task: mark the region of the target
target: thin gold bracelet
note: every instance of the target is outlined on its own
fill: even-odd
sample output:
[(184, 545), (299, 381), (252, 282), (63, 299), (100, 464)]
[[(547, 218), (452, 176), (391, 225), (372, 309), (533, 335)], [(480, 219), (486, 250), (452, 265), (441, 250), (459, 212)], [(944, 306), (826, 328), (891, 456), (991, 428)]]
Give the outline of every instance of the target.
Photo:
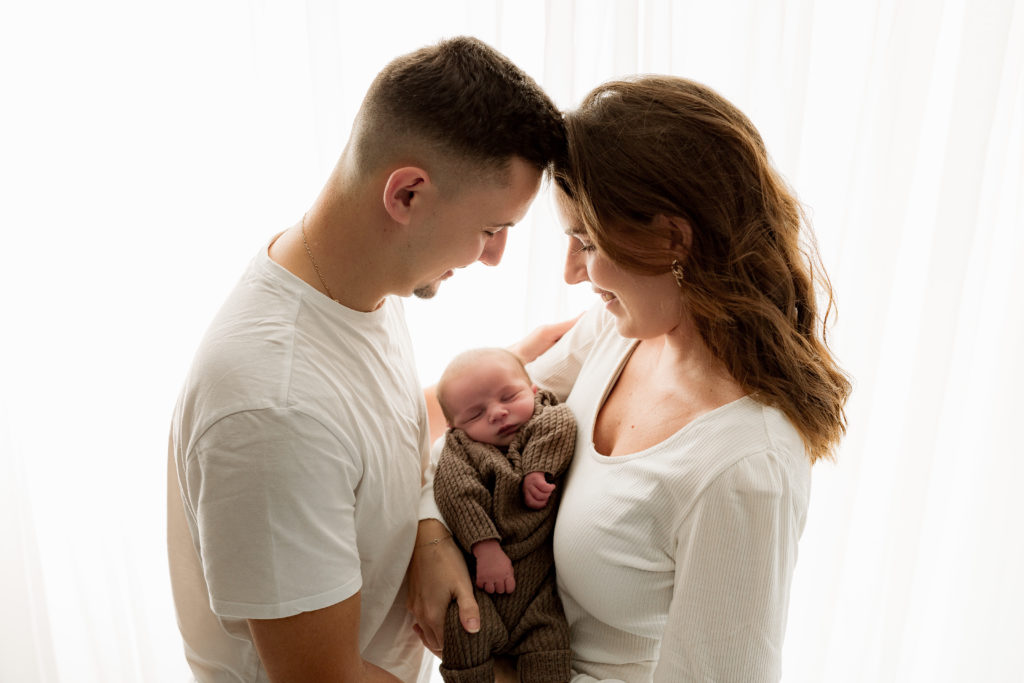
[(436, 545), (447, 538), (451, 538), (451, 534), (449, 534), (444, 536), (432, 539), (432, 540), (416, 545), (415, 548), (418, 548), (431, 545)]

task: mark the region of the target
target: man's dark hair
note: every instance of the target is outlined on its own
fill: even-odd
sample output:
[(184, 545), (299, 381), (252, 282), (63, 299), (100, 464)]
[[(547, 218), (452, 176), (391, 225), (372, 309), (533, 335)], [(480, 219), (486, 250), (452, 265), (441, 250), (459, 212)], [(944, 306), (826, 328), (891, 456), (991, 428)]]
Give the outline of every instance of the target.
[[(496, 168), (504, 167), (512, 156), (519, 156), (542, 171), (550, 167), (551, 162), (565, 154), (566, 139), (562, 114), (536, 82), (504, 56), (483, 42), (472, 37), (457, 37), (423, 48), (394, 60), (383, 69), (371, 85), (364, 100), (361, 116), (372, 136), (389, 138), (416, 137), (462, 158), (470, 164)], [(370, 147), (386, 144), (380, 139)]]

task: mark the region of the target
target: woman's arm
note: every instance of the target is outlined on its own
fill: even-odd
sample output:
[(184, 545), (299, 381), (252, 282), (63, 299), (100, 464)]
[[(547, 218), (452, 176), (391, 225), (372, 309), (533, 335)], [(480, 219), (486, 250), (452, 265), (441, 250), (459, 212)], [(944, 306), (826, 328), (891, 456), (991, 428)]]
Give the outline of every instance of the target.
[(769, 451), (748, 456), (719, 475), (705, 490), (680, 525), (677, 535), (676, 568), (674, 591), (654, 679), (658, 682), (702, 680), (757, 682), (778, 681), (781, 675), (781, 652), (793, 572), (806, 501), (801, 492), (792, 487), (786, 463)]
[(541, 326), (534, 329), (523, 339), (508, 347), (508, 350), (518, 356), (524, 364), (532, 362), (548, 350), (556, 343), (572, 328), (582, 315), (582, 313), (573, 318), (556, 323)]
[(614, 321), (599, 302), (574, 320), (572, 326), (565, 330), (554, 344), (542, 354), (529, 361), (526, 368), (534, 383), (541, 388), (551, 391), (561, 401), (566, 400), (574, 385), (581, 369), (596, 341)]

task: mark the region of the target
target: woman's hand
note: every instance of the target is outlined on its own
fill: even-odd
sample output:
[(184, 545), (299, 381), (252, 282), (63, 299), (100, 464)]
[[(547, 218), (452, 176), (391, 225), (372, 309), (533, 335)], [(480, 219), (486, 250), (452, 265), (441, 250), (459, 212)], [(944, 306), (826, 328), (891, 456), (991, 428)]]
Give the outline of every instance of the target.
[(508, 347), (508, 350), (515, 354), (525, 363), (531, 362), (555, 344), (576, 322), (583, 313), (573, 318), (560, 322), (541, 326), (536, 328), (529, 333), (523, 339)]
[(406, 607), (414, 616), (414, 629), (427, 649), (440, 657), (443, 644), (444, 620), (450, 602), (454, 599), (458, 604), (460, 621), (467, 632), (475, 633), (480, 630), (479, 608), (474, 598), (472, 585), (464, 559), (456, 543), (442, 523), (435, 519), (420, 520), (417, 535), (417, 539), (408, 571), (408, 591)]

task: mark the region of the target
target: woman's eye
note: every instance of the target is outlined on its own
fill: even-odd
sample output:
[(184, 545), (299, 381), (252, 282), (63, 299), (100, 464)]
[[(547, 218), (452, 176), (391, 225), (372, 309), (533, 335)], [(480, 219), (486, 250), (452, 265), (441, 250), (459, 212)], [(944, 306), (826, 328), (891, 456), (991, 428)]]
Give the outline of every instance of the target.
[(595, 250), (595, 245), (586, 243), (577, 236), (573, 236), (572, 238), (575, 242), (575, 247), (572, 252), (574, 254), (591, 252)]

